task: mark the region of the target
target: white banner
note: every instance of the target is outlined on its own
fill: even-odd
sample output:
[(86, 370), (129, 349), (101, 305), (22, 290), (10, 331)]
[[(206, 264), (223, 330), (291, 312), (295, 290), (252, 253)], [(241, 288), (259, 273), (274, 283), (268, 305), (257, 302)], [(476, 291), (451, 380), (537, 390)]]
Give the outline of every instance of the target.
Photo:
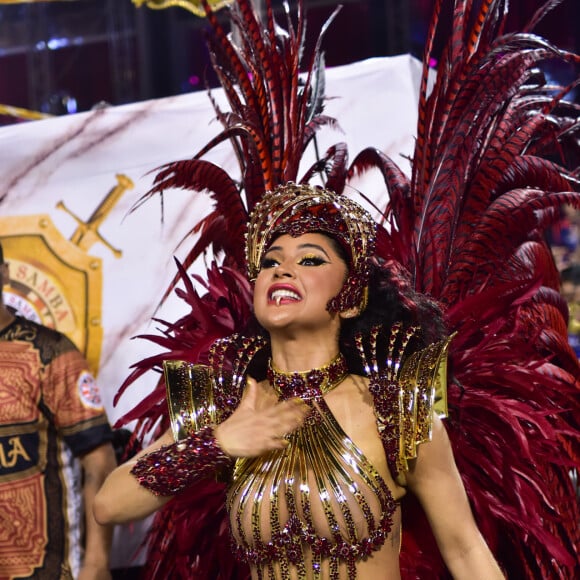
[[(133, 387), (117, 408), (111, 406), (114, 395), (128, 374), (130, 365), (159, 349), (147, 341), (130, 339), (138, 334), (155, 332), (152, 315), (172, 321), (181, 314), (181, 303), (172, 296), (157, 314), (154, 309), (176, 270), (172, 256), (182, 257), (179, 243), (190, 229), (209, 209), (209, 196), (176, 190), (165, 193), (163, 223), (159, 198), (152, 199), (132, 214), (130, 208), (150, 187), (156, 168), (165, 163), (191, 157), (221, 129), (206, 93), (193, 93), (185, 95), (10, 126), (0, 129), (0, 225), (0, 239), (4, 240), (12, 226), (27, 216), (47, 215), (64, 239), (77, 246), (94, 259), (93, 268), (102, 268), (102, 290), (98, 307), (101, 321), (87, 320), (77, 322), (101, 324), (102, 338), (98, 351), (98, 381), (102, 388), (109, 417), (113, 422), (146, 393), (156, 380), (154, 376)], [(406, 55), (398, 57), (374, 59), (327, 70), (327, 115), (337, 118), (343, 133), (327, 128), (319, 135), (319, 151), (339, 141), (347, 142), (351, 159), (364, 147), (375, 146), (392, 157), (408, 172), (408, 164), (402, 156), (412, 154), (421, 63)], [(384, 185), (374, 176), (368, 176), (355, 185), (376, 201), (385, 195)], [(224, 146), (207, 157), (228, 171), (237, 171), (235, 159), (229, 146)], [(213, 95), (223, 103), (223, 94), (217, 89)]]

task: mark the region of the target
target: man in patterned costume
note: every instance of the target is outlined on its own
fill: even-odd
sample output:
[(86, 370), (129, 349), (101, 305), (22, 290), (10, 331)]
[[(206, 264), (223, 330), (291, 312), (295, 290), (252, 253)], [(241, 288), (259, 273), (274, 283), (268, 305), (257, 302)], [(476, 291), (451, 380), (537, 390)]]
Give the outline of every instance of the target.
[[(20, 578), (97, 580), (110, 578), (108, 564), (111, 530), (96, 523), (91, 508), (94, 495), (106, 476), (115, 467), (115, 456), (111, 442), (112, 432), (103, 408), (98, 388), (85, 359), (72, 342), (61, 333), (15, 315), (0, 301), (0, 579)], [(8, 280), (8, 263), (4, 262), (2, 249), (0, 245), (0, 289)]]

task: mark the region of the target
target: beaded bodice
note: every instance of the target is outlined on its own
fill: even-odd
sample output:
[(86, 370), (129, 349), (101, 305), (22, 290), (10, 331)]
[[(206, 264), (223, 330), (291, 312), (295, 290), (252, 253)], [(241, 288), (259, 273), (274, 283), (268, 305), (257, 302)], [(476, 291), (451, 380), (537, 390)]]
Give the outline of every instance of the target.
[(288, 436), (289, 446), (257, 458), (238, 460), (228, 495), (228, 508), (237, 557), (253, 566), (259, 578), (356, 578), (356, 562), (381, 547), (390, 531), (396, 505), (385, 481), (341, 428), (324, 401), (323, 394), (347, 376), (343, 359), (338, 359), (325, 369), (307, 373), (279, 374), (270, 367), (269, 378), (281, 400), (299, 396), (309, 405), (311, 410), (302, 428)]
[[(235, 553), (238, 558), (249, 563), (258, 578), (308, 578), (355, 579), (358, 562), (382, 547), (390, 531), (397, 506), (385, 481), (339, 425), (325, 401), (324, 395), (341, 382), (348, 372), (340, 357), (325, 368), (304, 373), (282, 374), (271, 367), (267, 375), (279, 399), (300, 396), (311, 409), (302, 428), (287, 436), (288, 447), (256, 458), (238, 460), (229, 483), (228, 508)], [(376, 344), (381, 329), (373, 329), (369, 340), (357, 342), (372, 397), (377, 427), (391, 474), (399, 484), (404, 484), (408, 460), (416, 456), (417, 445), (430, 439), (432, 415), (436, 407), (445, 413), (446, 356), (449, 340), (443, 340), (405, 358), (405, 350), (416, 329), (394, 325), (389, 332), (386, 367), (377, 363)], [(224, 420), (238, 406), (244, 387), (245, 368), (263, 344), (257, 339), (231, 338), (215, 342), (209, 367), (173, 361), (165, 368), (172, 423), (176, 439)]]

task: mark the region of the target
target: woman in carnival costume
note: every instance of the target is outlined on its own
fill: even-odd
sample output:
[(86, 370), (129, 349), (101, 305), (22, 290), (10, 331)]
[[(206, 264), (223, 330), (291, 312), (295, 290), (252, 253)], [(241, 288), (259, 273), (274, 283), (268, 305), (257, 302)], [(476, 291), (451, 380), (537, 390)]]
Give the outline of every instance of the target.
[[(168, 351), (139, 363), (123, 389), (145, 370), (166, 368), (169, 415), (162, 383), (124, 419), (138, 420), (137, 437), (154, 434), (159, 442), (111, 476), (98, 498), (97, 516), (103, 521), (125, 521), (159, 509), (149, 540), (148, 578), (235, 579), (249, 570), (233, 564), (228, 538), (234, 537), (234, 555), (261, 577), (397, 577), (399, 544), (401, 577), (442, 579), (469, 569), (468, 578), (500, 576), (486, 542), (507, 578), (574, 578), (579, 576), (580, 518), (573, 476), (579, 462), (580, 366), (566, 339), (566, 306), (558, 292), (558, 274), (542, 234), (564, 202), (580, 207), (578, 169), (554, 154), (577, 151), (579, 106), (561, 100), (571, 86), (555, 92), (538, 74), (537, 65), (548, 58), (578, 64), (579, 58), (530, 33), (534, 25), (558, 2), (547, 2), (523, 33), (505, 33), (505, 1), (453, 1), (452, 33), (440, 59), (435, 84), (428, 95), (429, 62), (442, 1), (436, 4), (425, 53), (416, 141), (410, 178), (376, 148), (364, 149), (347, 168), (346, 146), (340, 142), (321, 155), (318, 163), (298, 178), (303, 152), (319, 129), (334, 122), (323, 114), (324, 67), (318, 43), (303, 75), (298, 76), (305, 27), (300, 2), (296, 28), (281, 29), (268, 0), (263, 27), (249, 0), (237, 0), (231, 19), (241, 39), (237, 47), (209, 8), (211, 58), (232, 110), (216, 112), (225, 129), (193, 158), (168, 164), (158, 174), (149, 196), (174, 188), (211, 192), (216, 208), (194, 227), (200, 237), (180, 268), (181, 295), (192, 310), (154, 339)], [(386, 230), (344, 196), (348, 179), (370, 168), (379, 169), (389, 190), (389, 206), (380, 210)], [(231, 140), (240, 163), (240, 176), (232, 176), (201, 157), (223, 140)], [(207, 270), (204, 296), (196, 292), (185, 269), (209, 246), (223, 261)], [(321, 174), (324, 191), (306, 184)], [(444, 416), (446, 360), (448, 413)]]
[(312, 186), (287, 184), (265, 195), (252, 214), (247, 237), (248, 270), (254, 285), (254, 312), (259, 326), (250, 338), (234, 336), (214, 344), (206, 385), (197, 384), (190, 406), (179, 395), (192, 376), (205, 370), (187, 365), (170, 365), (168, 372), (172, 403), (177, 404), (174, 423), (196, 417), (186, 436), (167, 446), (171, 433), (115, 473), (103, 488), (107, 521), (118, 522), (147, 515), (201, 478), (220, 475), (228, 481), (227, 503), (235, 556), (249, 564), (254, 578), (398, 578), (401, 529), (400, 501), (408, 489), (417, 495), (429, 518), (446, 564), (456, 578), (504, 578), (475, 524), (446, 433), (434, 409), (436, 399), (444, 409), (445, 360), (448, 341), (444, 336), (441, 316), (435, 304), (418, 295), (375, 254), (376, 225), (367, 211), (351, 200)]

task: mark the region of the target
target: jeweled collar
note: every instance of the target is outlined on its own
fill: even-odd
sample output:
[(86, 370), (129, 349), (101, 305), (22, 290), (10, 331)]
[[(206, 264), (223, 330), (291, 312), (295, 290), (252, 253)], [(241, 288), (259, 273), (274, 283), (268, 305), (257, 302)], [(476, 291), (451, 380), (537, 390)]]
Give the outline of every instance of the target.
[(281, 399), (289, 399), (293, 397), (299, 397), (303, 399), (310, 399), (322, 396), (338, 386), (348, 375), (348, 368), (344, 357), (340, 352), (330, 363), (319, 368), (301, 372), (283, 372), (274, 367), (270, 358), (266, 375), (270, 383)]

